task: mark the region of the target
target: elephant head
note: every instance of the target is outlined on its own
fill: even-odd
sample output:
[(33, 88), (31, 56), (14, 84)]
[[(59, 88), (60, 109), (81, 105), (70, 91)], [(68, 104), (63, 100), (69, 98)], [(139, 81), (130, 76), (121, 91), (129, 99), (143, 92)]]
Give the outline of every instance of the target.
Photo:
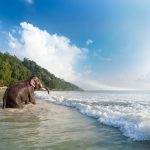
[(34, 87), (35, 90), (46, 90), (48, 93), (49, 95), (49, 89), (46, 87), (44, 87), (39, 78), (35, 76), (31, 76), (29, 79), (29, 84), (33, 87)]

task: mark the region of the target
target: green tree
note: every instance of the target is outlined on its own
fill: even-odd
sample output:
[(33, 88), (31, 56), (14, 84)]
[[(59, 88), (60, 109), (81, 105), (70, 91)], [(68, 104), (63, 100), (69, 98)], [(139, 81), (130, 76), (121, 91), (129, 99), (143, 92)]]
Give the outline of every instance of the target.
[(53, 74), (52, 74), (45, 69), (36, 64), (35, 62), (30, 60), (26, 58), (23, 61), (23, 62), (16, 57), (17, 56), (12, 56), (8, 53), (1, 53), (0, 51), (0, 86), (6, 86), (14, 84), (18, 82), (19, 81), (25, 80), (30, 77), (28, 76), (34, 75), (38, 76), (43, 82), (45, 85), (51, 89), (62, 90), (82, 90), (82, 89), (75, 85), (58, 78)]

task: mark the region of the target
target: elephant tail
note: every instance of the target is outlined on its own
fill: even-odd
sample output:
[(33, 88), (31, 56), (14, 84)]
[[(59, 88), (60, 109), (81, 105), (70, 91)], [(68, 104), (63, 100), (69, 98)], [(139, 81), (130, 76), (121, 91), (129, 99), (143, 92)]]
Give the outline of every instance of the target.
[(3, 104), (2, 109), (5, 109), (6, 107), (6, 105), (7, 93), (8, 90), (6, 90), (3, 97)]

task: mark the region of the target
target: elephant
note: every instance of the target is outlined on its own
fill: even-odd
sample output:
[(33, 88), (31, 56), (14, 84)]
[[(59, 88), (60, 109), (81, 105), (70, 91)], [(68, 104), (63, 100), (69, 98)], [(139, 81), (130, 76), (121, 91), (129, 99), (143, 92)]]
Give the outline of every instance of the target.
[(8, 87), (5, 92), (3, 98), (3, 104), (2, 108), (4, 109), (5, 108), (23, 108), (23, 105), (31, 103), (34, 104), (36, 104), (34, 93), (35, 90), (47, 90), (47, 91), (49, 95), (49, 89), (47, 87), (43, 87), (43, 86), (40, 80), (37, 76), (32, 75), (30, 78), (24, 81), (18, 83), (14, 85)]

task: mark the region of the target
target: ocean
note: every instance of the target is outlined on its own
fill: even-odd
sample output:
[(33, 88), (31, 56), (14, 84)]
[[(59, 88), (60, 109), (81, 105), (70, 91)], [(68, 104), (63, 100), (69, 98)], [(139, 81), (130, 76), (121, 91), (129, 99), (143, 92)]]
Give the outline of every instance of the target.
[(94, 91), (72, 92), (63, 92), (51, 92), (49, 96), (46, 92), (34, 92), (38, 101), (36, 106), (30, 105), (26, 106), (23, 110), (9, 109), (4, 111), (0, 109), (0, 149), (14, 150), (17, 149), (32, 149), (57, 150), (61, 149), (68, 150), (74, 150), (78, 149), (85, 150), (150, 150), (150, 92), (146, 91), (137, 92), (133, 91)]

